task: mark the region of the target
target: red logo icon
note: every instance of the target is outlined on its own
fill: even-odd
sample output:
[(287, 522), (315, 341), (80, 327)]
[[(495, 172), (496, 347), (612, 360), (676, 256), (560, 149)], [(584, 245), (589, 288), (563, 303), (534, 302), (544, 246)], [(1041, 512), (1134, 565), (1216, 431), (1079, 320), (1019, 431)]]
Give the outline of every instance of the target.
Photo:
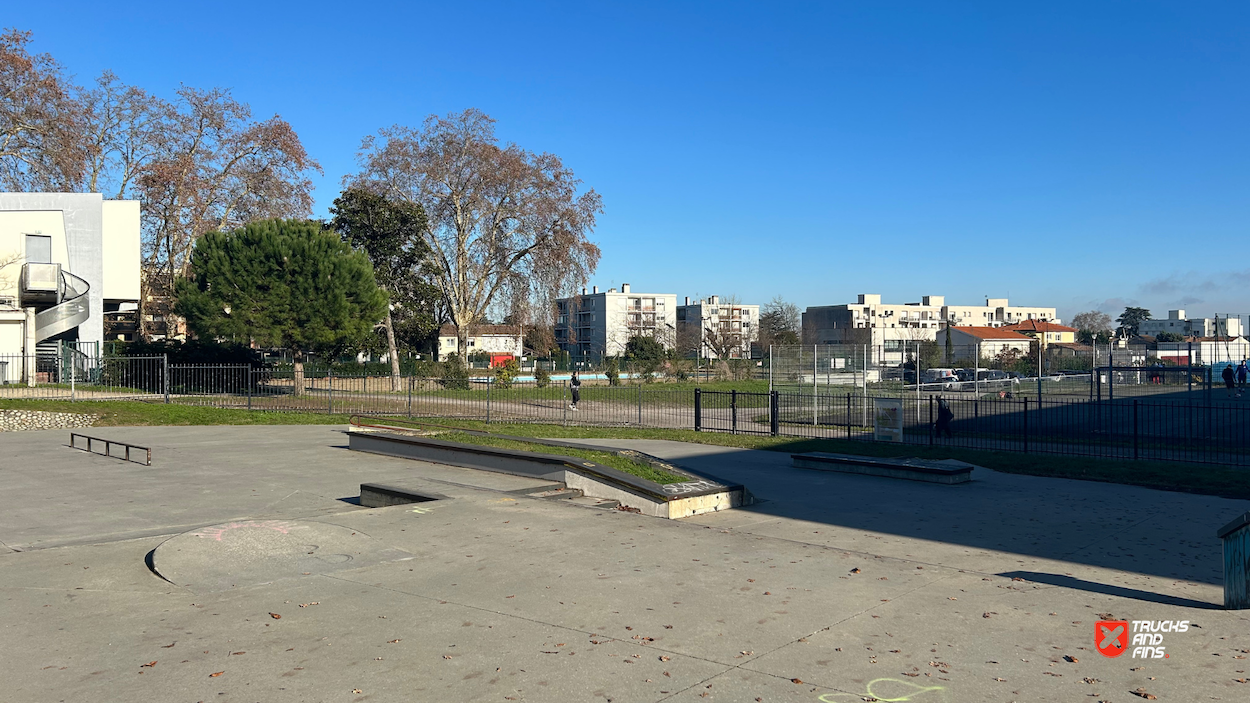
[(1114, 658), (1119, 656), (1125, 652), (1128, 646), (1129, 638), (1129, 621), (1098, 621), (1095, 625), (1095, 644), (1099, 653), (1105, 656)]

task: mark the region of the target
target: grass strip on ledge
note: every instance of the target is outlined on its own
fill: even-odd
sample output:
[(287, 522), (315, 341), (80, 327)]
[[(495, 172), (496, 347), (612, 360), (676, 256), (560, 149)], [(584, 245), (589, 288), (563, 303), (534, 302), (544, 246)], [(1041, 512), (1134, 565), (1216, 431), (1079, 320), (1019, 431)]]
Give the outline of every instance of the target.
[(672, 484), (690, 480), (689, 478), (659, 469), (649, 464), (635, 461), (612, 453), (593, 450), (533, 443), (498, 437), (477, 435), (459, 432), (446, 432), (428, 436), (433, 439), (472, 445), (485, 446), (546, 454), (553, 454), (585, 459), (658, 484)]

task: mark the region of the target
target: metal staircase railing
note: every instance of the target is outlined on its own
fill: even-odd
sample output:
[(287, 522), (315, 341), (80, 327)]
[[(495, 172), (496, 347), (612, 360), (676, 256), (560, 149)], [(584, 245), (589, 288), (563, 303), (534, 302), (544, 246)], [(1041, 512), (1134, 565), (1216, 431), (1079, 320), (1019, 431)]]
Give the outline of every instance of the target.
[(90, 315), (88, 302), (89, 284), (80, 277), (62, 270), (60, 274), (60, 281), (57, 305), (36, 313), (35, 337), (38, 342), (71, 330), (86, 321)]

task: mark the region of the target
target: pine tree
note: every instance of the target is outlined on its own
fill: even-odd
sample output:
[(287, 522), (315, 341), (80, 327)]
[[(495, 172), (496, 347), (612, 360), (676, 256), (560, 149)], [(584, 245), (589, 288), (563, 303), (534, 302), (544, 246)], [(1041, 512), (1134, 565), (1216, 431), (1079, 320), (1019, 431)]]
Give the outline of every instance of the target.
[(252, 223), (231, 232), (212, 232), (197, 240), (191, 258), (192, 277), (178, 282), (178, 313), (186, 317), (189, 329), (201, 338), (224, 339), (292, 352), (295, 372), (294, 394), (303, 394), (305, 354), (318, 348), (344, 344), (369, 334), (386, 313), (387, 295), (377, 286), (369, 259), (314, 222), (291, 220), (269, 220)]

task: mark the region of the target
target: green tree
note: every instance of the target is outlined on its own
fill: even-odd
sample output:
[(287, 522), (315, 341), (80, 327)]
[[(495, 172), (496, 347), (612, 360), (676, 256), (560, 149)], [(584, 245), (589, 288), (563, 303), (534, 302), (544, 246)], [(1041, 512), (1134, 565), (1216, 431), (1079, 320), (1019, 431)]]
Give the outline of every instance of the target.
[(367, 335), (385, 314), (387, 295), (377, 285), (369, 259), (311, 221), (269, 220), (252, 223), (230, 232), (211, 232), (197, 240), (191, 258), (192, 278), (179, 280), (177, 312), (186, 318), (189, 328), (200, 338), (227, 340), (289, 350), (294, 358), (294, 394), (303, 395), (305, 354), (317, 348), (333, 346)]
[(435, 313), (440, 300), (438, 289), (428, 282), (430, 267), (428, 260), (429, 249), (423, 238), (428, 222), (423, 208), (418, 204), (390, 201), (382, 196), (361, 188), (348, 188), (336, 199), (330, 211), (332, 218), (326, 226), (333, 231), (345, 242), (366, 254), (372, 263), (377, 282), (389, 295), (390, 302), (384, 320), (386, 352), (390, 360), (392, 392), (399, 391), (401, 383), (397, 336), (401, 338), (407, 348), (414, 348), (435, 334), (441, 321)]
[(1184, 338), (1182, 335), (1171, 332), (1162, 332), (1156, 336), (1156, 341), (1161, 342), (1183, 342)]
[(1126, 307), (1124, 311), (1115, 321), (1119, 324), (1119, 328), (1125, 335), (1130, 336), (1138, 334), (1139, 328), (1141, 323), (1151, 318), (1151, 313), (1148, 309), (1139, 307)]

